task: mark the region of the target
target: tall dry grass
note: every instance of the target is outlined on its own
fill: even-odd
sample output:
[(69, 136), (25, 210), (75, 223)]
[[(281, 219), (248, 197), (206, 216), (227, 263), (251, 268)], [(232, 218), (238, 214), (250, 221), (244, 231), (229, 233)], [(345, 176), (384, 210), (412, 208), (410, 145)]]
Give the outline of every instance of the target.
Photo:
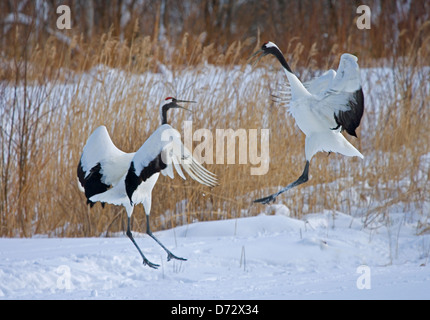
[[(2, 61), (2, 80), (0, 87), (1, 123), (0, 236), (32, 236), (38, 234), (53, 236), (96, 236), (124, 230), (125, 212), (121, 207), (107, 205), (104, 209), (98, 204), (90, 210), (77, 186), (76, 167), (86, 139), (98, 125), (106, 125), (114, 143), (125, 152), (136, 151), (159, 124), (158, 106), (166, 96), (197, 100), (192, 114), (176, 110), (170, 114), (171, 124), (181, 132), (185, 120), (192, 120), (194, 129), (207, 128), (216, 136), (216, 129), (270, 129), (270, 167), (267, 175), (250, 176), (251, 164), (204, 164), (208, 169), (218, 175), (220, 185), (212, 190), (191, 181), (161, 176), (153, 191), (151, 216), (154, 230), (168, 228), (195, 221), (251, 216), (272, 209), (251, 203), (256, 198), (267, 195), (297, 178), (304, 166), (304, 136), (297, 128), (285, 108), (273, 102), (271, 96), (283, 80), (277, 60), (266, 57), (252, 70), (246, 58), (261, 44), (251, 39), (231, 42), (221, 53), (214, 43), (192, 42), (186, 33), (178, 45), (172, 47), (151, 37), (135, 37), (129, 42), (121, 41), (110, 32), (90, 44), (80, 37), (75, 37), (71, 46), (65, 46), (52, 37), (43, 45), (33, 47), (17, 28), (14, 52)], [(429, 23), (423, 25), (403, 54), (377, 61), (364, 52), (359, 57), (361, 66), (384, 66), (389, 69), (375, 69), (362, 80), (378, 87), (379, 93), (366, 98), (366, 108), (358, 138), (349, 140), (366, 156), (364, 161), (335, 155), (319, 154), (312, 159), (309, 183), (290, 191), (278, 199), (289, 207), (293, 216), (299, 217), (306, 213), (327, 210), (340, 211), (365, 218), (368, 225), (383, 218), (393, 208), (410, 208), (428, 219), (429, 185), (429, 165), (430, 141), (428, 132), (430, 95), (429, 80)], [(336, 68), (342, 51), (334, 44), (324, 58), (316, 45), (306, 51), (299, 39), (292, 39), (284, 52), (303, 80), (308, 80), (317, 73), (322, 61), (324, 68)], [(133, 230), (144, 231), (144, 214), (142, 206), (137, 206), (133, 215)], [(77, 46), (87, 54), (76, 53)]]

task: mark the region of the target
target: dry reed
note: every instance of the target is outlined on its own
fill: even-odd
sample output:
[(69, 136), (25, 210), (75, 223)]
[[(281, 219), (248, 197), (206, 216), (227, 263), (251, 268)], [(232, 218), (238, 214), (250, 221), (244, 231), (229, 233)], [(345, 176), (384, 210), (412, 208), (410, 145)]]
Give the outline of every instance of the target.
[[(158, 106), (166, 96), (197, 100), (192, 115), (179, 111), (170, 113), (171, 124), (181, 132), (185, 120), (192, 120), (194, 129), (207, 128), (216, 136), (216, 129), (270, 129), (270, 167), (267, 175), (250, 176), (251, 164), (204, 164), (207, 168), (218, 175), (220, 185), (212, 190), (189, 180), (161, 176), (153, 191), (152, 210), (153, 229), (158, 230), (196, 221), (252, 216), (266, 210), (263, 206), (251, 204), (253, 199), (263, 196), (296, 179), (304, 164), (304, 137), (284, 108), (272, 101), (271, 96), (277, 85), (270, 82), (275, 74), (282, 82), (277, 61), (266, 57), (254, 70), (250, 68), (246, 59), (258, 45), (253, 39), (231, 42), (221, 54), (214, 43), (191, 45), (189, 35), (185, 34), (180, 44), (169, 49), (164, 42), (148, 37), (135, 37), (129, 42), (121, 41), (109, 32), (90, 46), (83, 39), (75, 38), (76, 45), (88, 53), (83, 55), (51, 38), (45, 45), (25, 48), (28, 42), (16, 39), (16, 52), (3, 61), (0, 87), (1, 123), (0, 236), (32, 236), (38, 234), (53, 236), (96, 236), (124, 230), (124, 209), (112, 205), (88, 207), (83, 194), (77, 189), (76, 166), (87, 137), (99, 125), (106, 125), (114, 143), (125, 152), (136, 151), (159, 123)], [(384, 217), (390, 207), (407, 203), (428, 219), (424, 204), (429, 202), (429, 165), (430, 141), (428, 132), (430, 95), (428, 62), (430, 58), (428, 25), (423, 25), (419, 38), (412, 38), (411, 48), (402, 57), (390, 56), (388, 74), (385, 68), (366, 75), (380, 78), (379, 82), (364, 77), (363, 81), (380, 86), (382, 94), (366, 101), (366, 109), (358, 139), (350, 140), (364, 153), (365, 161), (334, 155), (318, 154), (311, 162), (311, 181), (279, 198), (290, 208), (294, 217), (327, 209), (364, 217), (369, 224)], [(329, 49), (330, 55), (323, 59), (317, 45), (311, 45), (312, 50), (305, 50), (299, 39), (291, 39), (285, 53), (305, 81), (311, 78), (322, 59), (326, 68), (336, 68), (341, 51), (336, 45)], [(144, 232), (144, 215), (142, 206), (137, 206), (134, 212), (134, 230)], [(378, 66), (379, 62), (364, 54), (359, 59), (362, 66)], [(236, 159), (239, 151), (236, 143)]]

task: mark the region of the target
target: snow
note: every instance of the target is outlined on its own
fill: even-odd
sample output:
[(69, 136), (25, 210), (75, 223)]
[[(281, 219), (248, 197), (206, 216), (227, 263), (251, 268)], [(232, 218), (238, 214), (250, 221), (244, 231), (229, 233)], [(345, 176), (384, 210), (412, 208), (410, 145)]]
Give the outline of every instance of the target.
[(0, 299), (161, 299), (165, 300), (188, 299), (246, 299), (270, 300), (289, 299), (430, 299), (430, 269), (428, 262), (430, 251), (430, 235), (416, 235), (416, 222), (414, 218), (406, 219), (404, 214), (394, 213), (390, 215), (390, 222), (374, 228), (363, 228), (362, 220), (339, 212), (326, 211), (307, 215), (301, 220), (288, 217), (286, 208), (278, 206), (280, 214), (270, 215), (261, 214), (253, 217), (207, 222), (198, 222), (168, 230), (157, 232), (156, 236), (174, 253), (189, 260), (184, 262), (173, 260), (167, 263), (165, 252), (147, 235), (135, 234), (136, 240), (149, 260), (162, 266), (157, 270), (144, 266), (136, 249), (125, 235), (111, 238), (62, 238), (0, 239)]

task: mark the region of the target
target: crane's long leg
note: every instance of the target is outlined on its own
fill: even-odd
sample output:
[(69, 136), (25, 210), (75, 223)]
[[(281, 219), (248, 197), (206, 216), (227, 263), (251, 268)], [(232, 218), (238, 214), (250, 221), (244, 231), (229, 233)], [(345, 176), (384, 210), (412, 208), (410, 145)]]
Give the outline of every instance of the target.
[(165, 250), (168, 255), (167, 259), (169, 262), (172, 258), (175, 259), (184, 261), (188, 260), (187, 259), (179, 257), (176, 256), (163, 245), (152, 233), (150, 229), (149, 215), (146, 215), (147, 219), (147, 234), (151, 237)]
[(308, 181), (309, 165), (309, 161), (306, 161), (306, 164), (304, 170), (302, 174), (297, 180), (283, 188), (279, 191), (278, 192), (267, 197), (262, 198), (255, 200), (254, 199), (254, 203), (258, 203), (267, 204), (275, 201), (277, 196), (282, 193), (290, 189)]
[(128, 217), (127, 224), (127, 231), (126, 233), (127, 235), (133, 243), (139, 252), (141, 256), (143, 259), (143, 264), (155, 269), (156, 269), (160, 266), (157, 264), (155, 264), (149, 261), (144, 255), (138, 246), (133, 237), (131, 232), (130, 223), (130, 217)]

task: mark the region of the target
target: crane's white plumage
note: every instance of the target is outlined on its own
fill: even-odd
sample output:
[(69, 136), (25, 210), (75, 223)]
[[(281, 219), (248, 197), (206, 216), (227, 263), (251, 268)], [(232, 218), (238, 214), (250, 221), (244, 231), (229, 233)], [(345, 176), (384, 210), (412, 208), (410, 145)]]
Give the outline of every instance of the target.
[[(168, 124), (164, 124), (157, 129), (145, 142), (133, 156), (131, 160), (128, 164), (127, 169), (117, 184), (105, 192), (95, 195), (89, 199), (93, 202), (105, 202), (117, 205), (122, 205), (126, 208), (128, 216), (132, 215), (133, 205), (143, 203), (146, 215), (150, 215), (151, 197), (151, 193), (160, 173), (173, 179), (174, 177), (174, 169), (184, 180), (186, 178), (180, 167), (195, 180), (200, 183), (214, 188), (217, 183), (215, 175), (208, 171), (196, 161), (182, 143), (180, 137), (180, 133)], [(136, 186), (131, 186), (131, 182), (127, 182), (131, 188), (136, 187), (131, 193), (131, 197), (127, 194), (126, 185), (126, 179), (128, 174), (132, 174), (141, 179), (140, 183)], [(161, 160), (159, 170), (153, 166), (154, 159)], [(134, 169), (130, 169), (132, 164)]]
[(335, 152), (348, 156), (364, 157), (340, 132), (345, 130), (351, 135), (356, 136), (355, 130), (359, 125), (364, 109), (364, 101), (357, 57), (346, 53), (342, 55), (337, 72), (333, 70), (328, 71), (318, 78), (303, 84), (292, 71), (278, 47), (273, 42), (266, 42), (255, 55), (262, 52), (261, 57), (272, 53), (282, 65), (289, 83), (289, 89), (284, 91), (289, 112), (294, 118), (298, 126), (306, 136), (305, 147), (306, 166), (302, 176), (297, 180), (275, 194), (265, 198), (256, 200), (256, 202), (267, 203), (274, 200), (279, 194), (308, 180), (309, 163), (315, 153), (320, 151)]
[(217, 185), (217, 177), (196, 161), (182, 143), (180, 133), (167, 123), (167, 111), (171, 108), (184, 108), (176, 103), (192, 101), (181, 101), (168, 96), (165, 104), (160, 108), (161, 124), (155, 131), (135, 153), (126, 153), (117, 148), (113, 143), (105, 127), (101, 126), (96, 129), (88, 139), (79, 163), (77, 173), (79, 186), (85, 193), (88, 202), (92, 207), (95, 202), (108, 203), (124, 206), (128, 215), (127, 234), (142, 256), (144, 264), (154, 268), (159, 266), (146, 259), (132, 236), (130, 225), (130, 220), (135, 205), (142, 203), (147, 217), (147, 232), (168, 254), (168, 260), (172, 259), (185, 260), (174, 255), (150, 232), (149, 219), (151, 208), (152, 191), (161, 173), (173, 179), (175, 170), (182, 179), (186, 179), (182, 169), (193, 179), (206, 186), (213, 187)]
[(315, 78), (310, 81), (303, 83), (306, 89), (312, 94), (318, 94), (327, 90), (331, 84), (336, 75), (336, 71), (332, 69), (330, 69), (317, 78)]
[(306, 159), (311, 160), (312, 156), (319, 151), (336, 152), (349, 156), (356, 156), (363, 158), (362, 154), (350, 143), (344, 137), (340, 132), (341, 128), (333, 130), (338, 125), (334, 116), (339, 114), (340, 111), (345, 112), (351, 110), (349, 103), (356, 91), (361, 89), (358, 64), (355, 56), (348, 54), (343, 54), (337, 72), (331, 70), (325, 73), (320, 77), (303, 85), (297, 77), (292, 73), (285, 69), (284, 70), (291, 86), (291, 98), (288, 104), (289, 111), (295, 119), (298, 126), (306, 136), (306, 145), (311, 144), (306, 148)]
[(81, 191), (84, 192), (87, 198), (87, 203), (92, 206), (95, 204), (89, 199), (94, 195), (104, 192), (119, 182), (123, 174), (127, 172), (130, 162), (135, 153), (126, 153), (117, 148), (113, 143), (109, 135), (105, 126), (99, 126), (89, 137), (85, 146), (77, 168), (78, 186)]
[(100, 126), (90, 135), (85, 146), (84, 147), (81, 159), (82, 168), (85, 173), (85, 178), (91, 173), (91, 169), (100, 163), (101, 167), (100, 173), (102, 174), (102, 182), (108, 185), (114, 185), (118, 183), (124, 173), (128, 170), (129, 164), (135, 153), (126, 153), (116, 147), (112, 141), (105, 126)]

